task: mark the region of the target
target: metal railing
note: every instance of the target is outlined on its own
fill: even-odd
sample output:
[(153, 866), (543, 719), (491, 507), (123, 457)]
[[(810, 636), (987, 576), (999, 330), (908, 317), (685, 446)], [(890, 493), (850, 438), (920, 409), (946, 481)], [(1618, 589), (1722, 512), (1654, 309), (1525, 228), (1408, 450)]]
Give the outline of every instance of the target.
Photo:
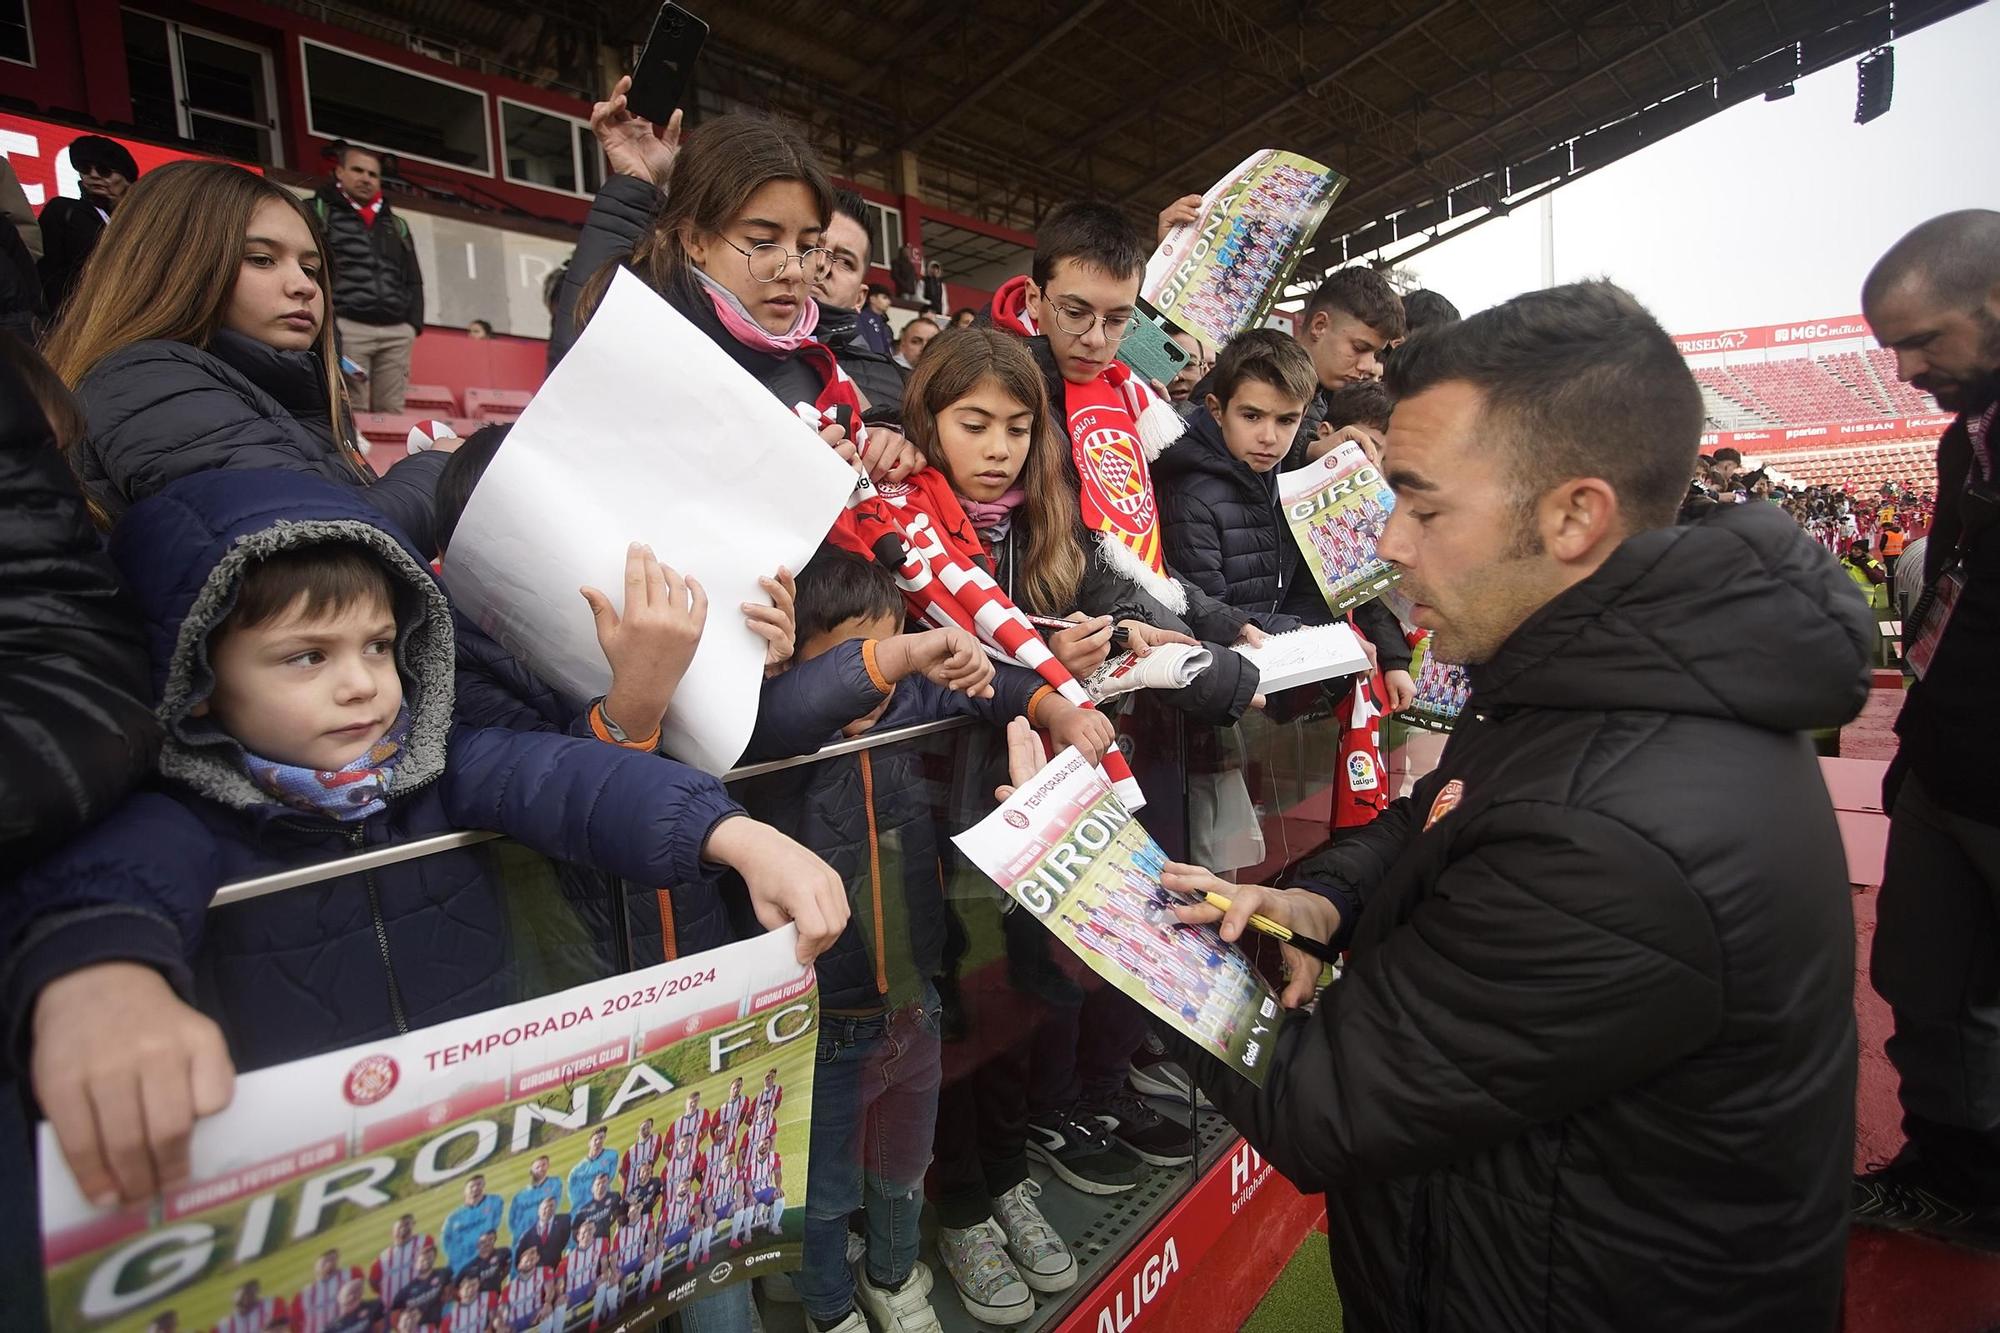
[[(275, 893), (498, 839), (504, 835), (486, 830), (463, 830), (413, 840), (224, 885), (210, 901), (211, 910)], [(883, 746), (914, 740), (972, 725), (976, 719), (958, 716), (841, 740), (811, 753), (734, 768), (721, 779), (726, 783), (798, 767)]]

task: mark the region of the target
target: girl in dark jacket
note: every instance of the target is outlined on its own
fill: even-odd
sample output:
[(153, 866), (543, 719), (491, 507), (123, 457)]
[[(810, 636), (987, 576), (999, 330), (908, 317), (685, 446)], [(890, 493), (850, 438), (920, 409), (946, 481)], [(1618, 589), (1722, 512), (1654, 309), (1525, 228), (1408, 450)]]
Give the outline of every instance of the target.
[[(1049, 635), (1050, 647), (1074, 676), (1085, 677), (1108, 657), (1114, 627), (1122, 628), (1131, 647), (1144, 650), (1163, 643), (1194, 642), (1186, 623), (1102, 558), (1094, 557), (1079, 524), (1080, 505), (1051, 422), (1042, 376), (1019, 340), (991, 328), (955, 330), (936, 339), (909, 385), (904, 404), (906, 427), (931, 464), (944, 473), (990, 554), (996, 578), (1009, 597), (1033, 615), (1077, 620), (1076, 628)], [(1168, 701), (1200, 721), (1228, 725), (1239, 719), (1256, 694), (1257, 669), (1236, 653), (1216, 648), (1214, 665), (1191, 685), (1167, 695)]]
[(47, 346), (49, 360), (82, 400), (90, 433), (71, 450), (71, 464), (104, 522), (115, 522), (125, 509), (180, 477), (212, 468), (280, 468), (311, 473), (359, 491), (426, 553), (433, 553), (432, 495), (451, 443), (401, 462), (379, 479), (362, 459), (340, 377), (318, 233), (303, 205), (283, 187), (229, 164), (185, 161), (149, 173), (124, 199)]
[[(557, 363), (592, 315), (618, 265), (631, 269), (789, 407), (816, 409), (825, 423), (820, 433), (852, 461), (857, 455), (836, 415), (842, 407), (859, 417), (860, 398), (831, 350), (813, 337), (820, 317), (811, 286), (832, 264), (823, 239), (833, 208), (833, 188), (810, 142), (782, 120), (731, 114), (706, 121), (681, 144), (679, 112), (662, 128), (637, 117), (625, 105), (626, 78), (594, 110), (592, 123), (613, 172), (594, 202), (556, 304), (549, 352), (551, 365)], [(923, 465), (922, 456), (891, 430), (874, 434), (865, 462), (878, 479), (901, 480)]]

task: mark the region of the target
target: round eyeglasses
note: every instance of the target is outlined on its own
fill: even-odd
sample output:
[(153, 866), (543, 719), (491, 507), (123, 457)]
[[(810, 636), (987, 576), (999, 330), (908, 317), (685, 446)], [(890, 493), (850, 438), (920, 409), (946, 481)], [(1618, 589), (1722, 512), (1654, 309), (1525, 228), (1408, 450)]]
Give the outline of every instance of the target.
[(830, 274), (833, 262), (829, 251), (820, 247), (813, 247), (796, 254), (775, 243), (762, 243), (746, 248), (723, 236), (724, 242), (745, 256), (750, 278), (761, 283), (772, 283), (782, 279), (791, 260), (798, 259), (802, 276), (809, 282), (823, 279)]

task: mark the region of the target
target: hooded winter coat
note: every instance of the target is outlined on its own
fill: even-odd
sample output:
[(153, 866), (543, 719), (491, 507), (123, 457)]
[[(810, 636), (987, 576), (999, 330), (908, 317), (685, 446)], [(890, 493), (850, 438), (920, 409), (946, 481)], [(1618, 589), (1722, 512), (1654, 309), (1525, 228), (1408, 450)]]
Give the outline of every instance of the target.
[[(749, 809), (815, 852), (840, 874), (850, 897), (851, 919), (837, 942), (814, 962), (823, 1006), (830, 1011), (864, 1012), (911, 1003), (941, 971), (947, 912), (940, 875), (939, 798), (928, 790), (923, 760), (938, 747), (919, 740), (880, 746), (744, 780), (734, 790)], [(766, 684), (745, 763), (810, 753), (839, 738), (842, 728), (884, 704), (886, 683), (873, 665), (873, 643), (854, 639), (795, 666)], [(914, 674), (894, 684), (875, 732), (955, 717), (982, 717), (1000, 727), (1016, 716), (1031, 717), (1050, 688), (1033, 672), (1000, 663), (991, 699), (975, 700)]]
[(435, 552), (433, 517), (435, 487), (449, 455), (427, 452), (401, 460), (380, 477), (334, 437), (322, 364), (313, 351), (282, 351), (227, 329), (216, 332), (206, 350), (178, 341), (148, 340), (122, 347), (92, 368), (76, 388), (89, 425), (89, 437), (73, 449), (72, 463), (87, 492), (115, 521), (128, 507), (179, 478), (210, 469), (282, 469), (312, 474), (358, 492), (423, 552)]
[(86, 515), (83, 499), (35, 398), (20, 376), (0, 362), (0, 502), (4, 502), (6, 542), (0, 553), (0, 879), (109, 811), (150, 769), (161, 735), (151, 712), (145, 640), (137, 609), (119, 587), (116, 573)]
[[(492, 847), (447, 851), (208, 911), (218, 886), (459, 829), (497, 830), (536, 852), (646, 884), (697, 894), (714, 892), (700, 852), (715, 824), (739, 812), (714, 779), (670, 761), (590, 740), (464, 726), (453, 719), (454, 647), (450, 605), (418, 552), (348, 492), (294, 472), (229, 470), (188, 477), (132, 510), (114, 536), (113, 554), (147, 617), (160, 719), (168, 735), (160, 759), (161, 789), (133, 796), (102, 824), (23, 875), (0, 909), (0, 997), (15, 1020), (15, 1047), (34, 996), (48, 981), (91, 964), (124, 959), (153, 966), (221, 1025), (238, 1068), (253, 1068), (448, 1020), (520, 998), (526, 970), (504, 919)], [(346, 823), (279, 803), (247, 778), (240, 745), (193, 711), (214, 690), (206, 643), (231, 607), (248, 562), (278, 550), (331, 539), (364, 547), (390, 570), (397, 595), (398, 659), (410, 729), (382, 812)]]
[(1473, 676), (1474, 693), (1436, 769), (1372, 825), (1302, 865), (1294, 882), (1341, 902), (1353, 926), (1348, 966), (1311, 1013), (1282, 1022), (1261, 1089), (1199, 1056), (1199, 1082), (1248, 1140), (1301, 1189), (1326, 1192), (1333, 1263), (1349, 1328), (1362, 1332), (1832, 1330), (1840, 1312), (1854, 1113), (1853, 927), (1842, 844), (1807, 731), (1846, 722), (1866, 699), (1873, 621), (1847, 577), (1788, 518), (1766, 506), (1738, 506), (1688, 526), (1633, 535), (1595, 573), (1536, 611)]
[(1181, 579), (1250, 618), (1263, 630), (1279, 633), (1299, 627), (1299, 619), (1280, 611), (1288, 587), (1301, 575), (1299, 551), (1280, 512), (1276, 470), (1260, 474), (1229, 453), (1219, 424), (1205, 405), (1188, 418), (1187, 434), (1154, 462), (1152, 471), (1161, 509), (1161, 524), (1167, 561)]

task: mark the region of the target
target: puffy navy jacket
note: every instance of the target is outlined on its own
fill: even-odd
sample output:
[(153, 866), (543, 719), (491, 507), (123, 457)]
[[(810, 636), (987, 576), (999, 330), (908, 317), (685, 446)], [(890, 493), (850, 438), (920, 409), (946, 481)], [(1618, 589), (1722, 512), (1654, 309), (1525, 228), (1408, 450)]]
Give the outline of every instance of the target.
[(433, 495), (448, 455), (429, 452), (405, 459), (378, 478), (333, 436), (322, 364), (314, 353), (281, 351), (228, 330), (220, 330), (205, 349), (177, 341), (146, 340), (123, 347), (93, 367), (76, 387), (90, 432), (72, 451), (72, 463), (87, 493), (115, 520), (131, 505), (181, 477), (213, 469), (284, 469), (315, 475), (360, 492), (423, 552), (434, 552)]
[(366, 222), (336, 184), (329, 182), (316, 191), (311, 204), (326, 236), (333, 308), (339, 318), (370, 325), (408, 324), (420, 330), (425, 319), (422, 275), (407, 224), (384, 198), (372, 223)]
[[(595, 740), (589, 725), (589, 702), (573, 701), (546, 683), (461, 615), (456, 618), (457, 669), (455, 715), (462, 724), (554, 733)], [(727, 944), (735, 936), (722, 900), (713, 894), (674, 892), (671, 885), (626, 885), (626, 933), (634, 966), (642, 967)], [(564, 863), (557, 866), (562, 888), (573, 910), (596, 931), (601, 945), (608, 952), (614, 939), (610, 906), (613, 900), (605, 878), (580, 866)]]
[[(714, 779), (666, 759), (565, 736), (464, 726), (452, 719), (454, 647), (450, 606), (419, 555), (352, 494), (295, 472), (218, 471), (186, 478), (132, 510), (114, 536), (113, 552), (148, 621), (164, 742), (161, 789), (133, 796), (101, 825), (26, 873), (0, 908), (0, 990), (16, 1028), (47, 981), (90, 964), (125, 959), (153, 965), (222, 1025), (239, 1068), (252, 1068), (443, 1021), (518, 998), (541, 962), (514, 956), (515, 940), (538, 942), (549, 923), (528, 895), (509, 905), (537, 916), (536, 929), (507, 930), (493, 872), (495, 849), (475, 848), (414, 859), (209, 912), (218, 885), (458, 829), (494, 829), (541, 853), (644, 884), (677, 885), (686, 893), (714, 892), (699, 853), (714, 825), (738, 811)], [(277, 804), (246, 778), (236, 742), (191, 712), (212, 690), (204, 643), (228, 610), (247, 562), (287, 547), (331, 540), (364, 545), (392, 571), (398, 590), (398, 655), (411, 725), (385, 811), (347, 824)]]
[[(942, 782), (932, 791), (923, 763), (926, 752), (938, 747), (915, 741), (880, 746), (738, 782), (734, 791), (752, 813), (815, 851), (842, 875), (852, 912), (841, 938), (815, 961), (823, 1005), (830, 1010), (865, 1010), (908, 1003), (940, 972), (946, 922), (934, 812), (945, 806)], [(840, 729), (883, 704), (885, 683), (872, 665), (872, 646), (855, 639), (794, 667), (766, 684), (745, 763), (809, 753), (840, 736)], [(1031, 710), (1046, 687), (1035, 673), (998, 663), (994, 699), (974, 700), (915, 675), (896, 683), (875, 731), (959, 716), (980, 716), (1000, 725)]]
[(1218, 422), (1204, 405), (1188, 419), (1186, 435), (1152, 464), (1167, 560), (1177, 576), (1237, 610), (1248, 613), (1261, 628), (1275, 633), (1299, 627), (1298, 618), (1280, 612), (1286, 589), (1301, 573), (1299, 551), (1280, 513), (1276, 471), (1260, 474), (1229, 453)]

